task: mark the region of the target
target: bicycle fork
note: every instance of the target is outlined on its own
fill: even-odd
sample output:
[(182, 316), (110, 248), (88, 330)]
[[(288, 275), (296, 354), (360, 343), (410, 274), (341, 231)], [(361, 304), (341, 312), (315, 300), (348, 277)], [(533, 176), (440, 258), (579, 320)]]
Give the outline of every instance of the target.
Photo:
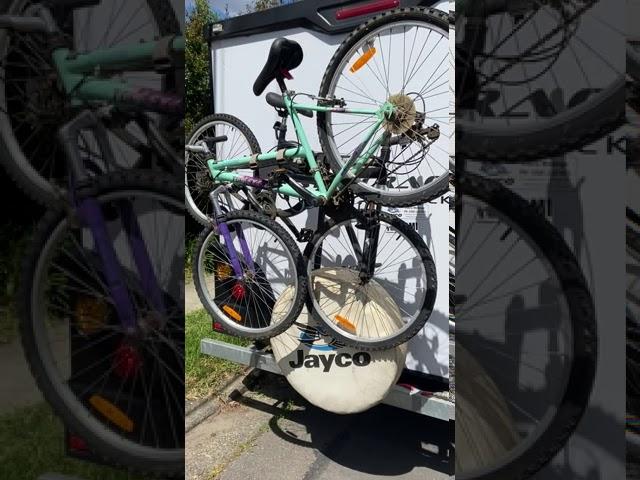
[(365, 209), (363, 224), (358, 226), (365, 229), (365, 236), (361, 256), (359, 260), (359, 277), (362, 284), (366, 284), (373, 278), (377, 264), (377, 253), (379, 240), (380, 224), (378, 215), (381, 209), (380, 205), (369, 202)]
[[(89, 197), (78, 200), (76, 194), (79, 185), (86, 183), (89, 179), (78, 148), (77, 139), (81, 130), (93, 130), (105, 163), (112, 164), (114, 160), (105, 128), (91, 111), (84, 111), (59, 130), (59, 139), (65, 152), (65, 157), (69, 167), (69, 192), (70, 202), (81, 224), (89, 228), (99, 258), (101, 262), (108, 292), (120, 321), (125, 331), (131, 335), (137, 328), (137, 316), (133, 301), (129, 293), (123, 269), (109, 234), (101, 206), (95, 198)], [(157, 311), (163, 316), (167, 313), (162, 294), (134, 211), (130, 203), (122, 202), (117, 206), (133, 259), (141, 279), (143, 293)]]
[[(228, 204), (231, 205), (230, 197), (228, 192), (226, 186), (220, 186), (208, 195), (213, 206), (214, 220), (214, 224), (224, 239), (228, 252), (230, 262), (237, 280), (243, 280), (244, 274), (241, 261), (234, 247), (233, 239), (228, 225), (226, 221), (226, 216), (219, 205), (218, 196), (221, 193), (226, 195)], [(243, 231), (241, 225), (236, 225), (234, 229), (237, 236), (244, 261), (251, 273), (255, 273), (255, 269), (254, 264), (248, 244)]]

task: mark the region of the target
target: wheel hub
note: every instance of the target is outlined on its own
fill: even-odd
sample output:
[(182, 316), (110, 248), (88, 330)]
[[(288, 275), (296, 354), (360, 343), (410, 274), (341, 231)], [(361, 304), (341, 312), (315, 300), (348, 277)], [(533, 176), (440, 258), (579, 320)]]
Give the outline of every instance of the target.
[(142, 366), (142, 356), (137, 348), (133, 345), (123, 342), (118, 347), (115, 353), (113, 367), (115, 374), (124, 379), (128, 379), (137, 373)]
[(387, 102), (393, 105), (395, 110), (391, 118), (385, 120), (383, 127), (389, 133), (395, 135), (400, 135), (409, 131), (416, 120), (417, 114), (415, 103), (413, 99), (407, 95), (400, 93), (390, 96), (387, 101)]

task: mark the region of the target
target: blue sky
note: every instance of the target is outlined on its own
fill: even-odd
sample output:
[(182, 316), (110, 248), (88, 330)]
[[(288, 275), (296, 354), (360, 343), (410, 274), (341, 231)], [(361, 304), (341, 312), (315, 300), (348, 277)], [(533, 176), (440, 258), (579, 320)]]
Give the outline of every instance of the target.
[[(247, 0), (208, 0), (211, 6), (213, 11), (217, 13), (220, 18), (225, 18), (227, 9), (228, 8), (229, 16), (234, 16), (246, 12), (246, 6), (254, 2)], [(185, 0), (185, 6), (187, 11), (189, 11), (193, 4), (193, 0)], [(292, 0), (285, 0), (285, 3), (290, 3)]]

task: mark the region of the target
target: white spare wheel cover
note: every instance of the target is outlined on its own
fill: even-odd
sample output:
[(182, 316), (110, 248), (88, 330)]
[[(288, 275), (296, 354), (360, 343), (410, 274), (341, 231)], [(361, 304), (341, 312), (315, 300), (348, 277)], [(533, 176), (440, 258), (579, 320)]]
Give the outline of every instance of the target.
[(455, 435), (457, 452), (464, 452), (464, 455), (456, 455), (456, 470), (465, 474), (477, 473), (496, 463), (501, 463), (519, 443), (519, 436), (507, 402), (490, 376), (467, 350), (458, 343), (455, 348), (457, 376), (466, 379), (456, 385), (456, 428)]
[[(270, 340), (275, 358), (282, 372), (294, 389), (313, 405), (334, 413), (345, 414), (361, 412), (381, 402), (398, 379), (405, 365), (407, 350), (406, 344), (385, 351), (364, 351), (336, 344), (330, 336), (321, 335), (316, 327), (319, 321), (310, 319), (305, 307), (295, 323), (284, 333)], [(340, 301), (345, 303), (343, 307), (335, 303), (336, 309), (345, 314), (349, 311), (360, 312), (358, 316), (368, 322), (375, 322), (379, 327), (401, 324), (401, 317), (398, 307), (380, 285), (372, 281), (365, 287), (365, 295), (360, 295), (356, 301), (350, 293), (357, 285), (354, 281), (354, 272), (344, 268), (322, 268), (313, 273), (314, 288), (323, 287), (328, 294), (340, 290)], [(284, 291), (274, 306), (274, 321), (277, 317), (279, 303), (288, 301), (292, 291)], [(323, 294), (322, 302), (333, 301)], [(351, 299), (345, 302), (345, 297)]]

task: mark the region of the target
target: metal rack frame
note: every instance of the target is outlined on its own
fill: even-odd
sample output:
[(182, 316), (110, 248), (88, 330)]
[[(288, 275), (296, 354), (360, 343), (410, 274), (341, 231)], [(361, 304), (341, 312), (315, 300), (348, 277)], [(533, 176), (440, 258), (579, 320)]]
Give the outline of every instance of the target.
[[(449, 392), (439, 392), (435, 393), (409, 389), (399, 385), (394, 385), (382, 403), (423, 415), (445, 421), (455, 421), (455, 409), (454, 402), (450, 399)], [(270, 372), (275, 374), (282, 375), (273, 355), (252, 347), (243, 347), (210, 339), (202, 339), (199, 350), (202, 354), (227, 360), (261, 370)]]

